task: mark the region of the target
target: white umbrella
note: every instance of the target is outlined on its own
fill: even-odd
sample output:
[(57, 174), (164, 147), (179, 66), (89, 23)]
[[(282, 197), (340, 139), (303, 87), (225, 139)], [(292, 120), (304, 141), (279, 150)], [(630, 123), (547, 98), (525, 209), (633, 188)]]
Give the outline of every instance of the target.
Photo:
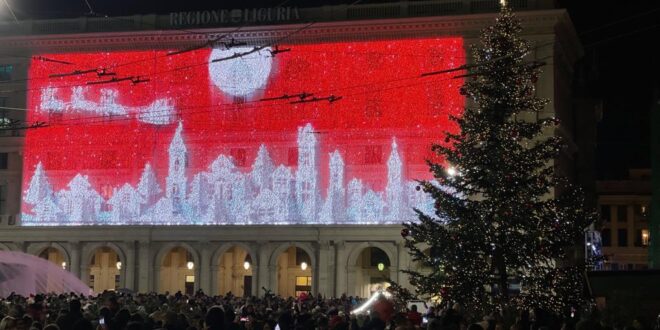
[(55, 264), (47, 260), (31, 255), (25, 253), (0, 251), (0, 297), (6, 297), (13, 292), (20, 295), (27, 296), (31, 294), (46, 293), (72, 293), (88, 295), (92, 294), (92, 290), (74, 275)]

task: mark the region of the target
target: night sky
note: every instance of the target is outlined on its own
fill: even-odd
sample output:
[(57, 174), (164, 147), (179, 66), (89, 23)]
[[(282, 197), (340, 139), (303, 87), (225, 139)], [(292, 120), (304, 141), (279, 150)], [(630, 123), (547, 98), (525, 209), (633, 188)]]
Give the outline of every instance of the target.
[[(558, 6), (568, 10), (585, 48), (585, 55), (581, 62), (579, 70), (589, 73), (585, 84), (578, 89), (580, 95), (603, 99), (603, 117), (598, 126), (598, 140), (596, 165), (598, 178), (612, 179), (625, 177), (628, 168), (639, 168), (650, 167), (650, 110), (654, 87), (659, 86), (660, 64), (660, 55), (652, 50), (660, 39), (660, 3), (653, 1), (592, 1), (558, 0)], [(289, 6), (310, 6), (340, 4), (350, 4), (355, 0), (288, 0), (265, 1), (235, 0), (209, 1), (116, 0), (88, 0), (95, 12), (111, 16), (153, 13), (168, 13), (173, 11), (230, 8)], [(20, 19), (41, 18), (76, 17), (90, 12), (84, 0), (7, 0)], [(0, 0), (0, 18), (7, 19), (6, 9)], [(359, 3), (370, 3), (383, 2), (372, 0)]]

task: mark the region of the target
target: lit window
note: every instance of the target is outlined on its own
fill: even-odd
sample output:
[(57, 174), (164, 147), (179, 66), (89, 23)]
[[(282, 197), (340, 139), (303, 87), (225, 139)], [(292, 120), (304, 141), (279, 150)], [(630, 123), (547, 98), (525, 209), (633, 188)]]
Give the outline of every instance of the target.
[(0, 65), (0, 81), (6, 81), (11, 80), (11, 75), (13, 71), (13, 65)]
[(642, 245), (644, 246), (648, 246), (649, 244), (649, 230), (647, 229), (645, 229), (641, 231), (641, 237)]

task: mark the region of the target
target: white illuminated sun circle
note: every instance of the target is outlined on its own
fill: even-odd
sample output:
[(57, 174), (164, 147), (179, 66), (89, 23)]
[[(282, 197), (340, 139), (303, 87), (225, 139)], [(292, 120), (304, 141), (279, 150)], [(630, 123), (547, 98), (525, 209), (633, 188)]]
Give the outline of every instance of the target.
[[(233, 47), (229, 49), (213, 49), (209, 58), (209, 76), (213, 83), (223, 92), (230, 95), (243, 97), (248, 96), (258, 90), (265, 86), (271, 71), (272, 65), (272, 57), (269, 52), (270, 48), (266, 47), (258, 51), (250, 52), (255, 48), (249, 47)], [(213, 63), (211, 60), (225, 58), (248, 52), (252, 53), (242, 55), (239, 57)]]

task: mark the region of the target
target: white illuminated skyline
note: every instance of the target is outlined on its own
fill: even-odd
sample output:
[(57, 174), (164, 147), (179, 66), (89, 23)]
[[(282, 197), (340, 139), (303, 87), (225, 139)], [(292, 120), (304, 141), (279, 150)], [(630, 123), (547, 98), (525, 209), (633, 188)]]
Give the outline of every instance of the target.
[(346, 177), (344, 158), (337, 149), (329, 154), (329, 185), (322, 192), (320, 180), (319, 144), (311, 124), (298, 128), (298, 162), (296, 168), (274, 164), (266, 145), (261, 145), (249, 172), (241, 172), (230, 156), (220, 154), (210, 165), (207, 170), (194, 174), (189, 178), (186, 173), (188, 150), (185, 143), (184, 126), (180, 121), (169, 146), (168, 172), (164, 189), (159, 185), (156, 174), (148, 162), (145, 166), (137, 187), (121, 182), (107, 201), (94, 189), (86, 175), (77, 174), (65, 188), (55, 192), (49, 181), (46, 168), (38, 163), (23, 199), (32, 212), (22, 214), (23, 225), (143, 225), (284, 224), (376, 224), (399, 223), (416, 219), (413, 207), (431, 215), (433, 211), (432, 199), (423, 192), (415, 189), (416, 183), (404, 179), (400, 149), (393, 137), (392, 148), (387, 163), (387, 184), (384, 191), (369, 190), (360, 178)]

